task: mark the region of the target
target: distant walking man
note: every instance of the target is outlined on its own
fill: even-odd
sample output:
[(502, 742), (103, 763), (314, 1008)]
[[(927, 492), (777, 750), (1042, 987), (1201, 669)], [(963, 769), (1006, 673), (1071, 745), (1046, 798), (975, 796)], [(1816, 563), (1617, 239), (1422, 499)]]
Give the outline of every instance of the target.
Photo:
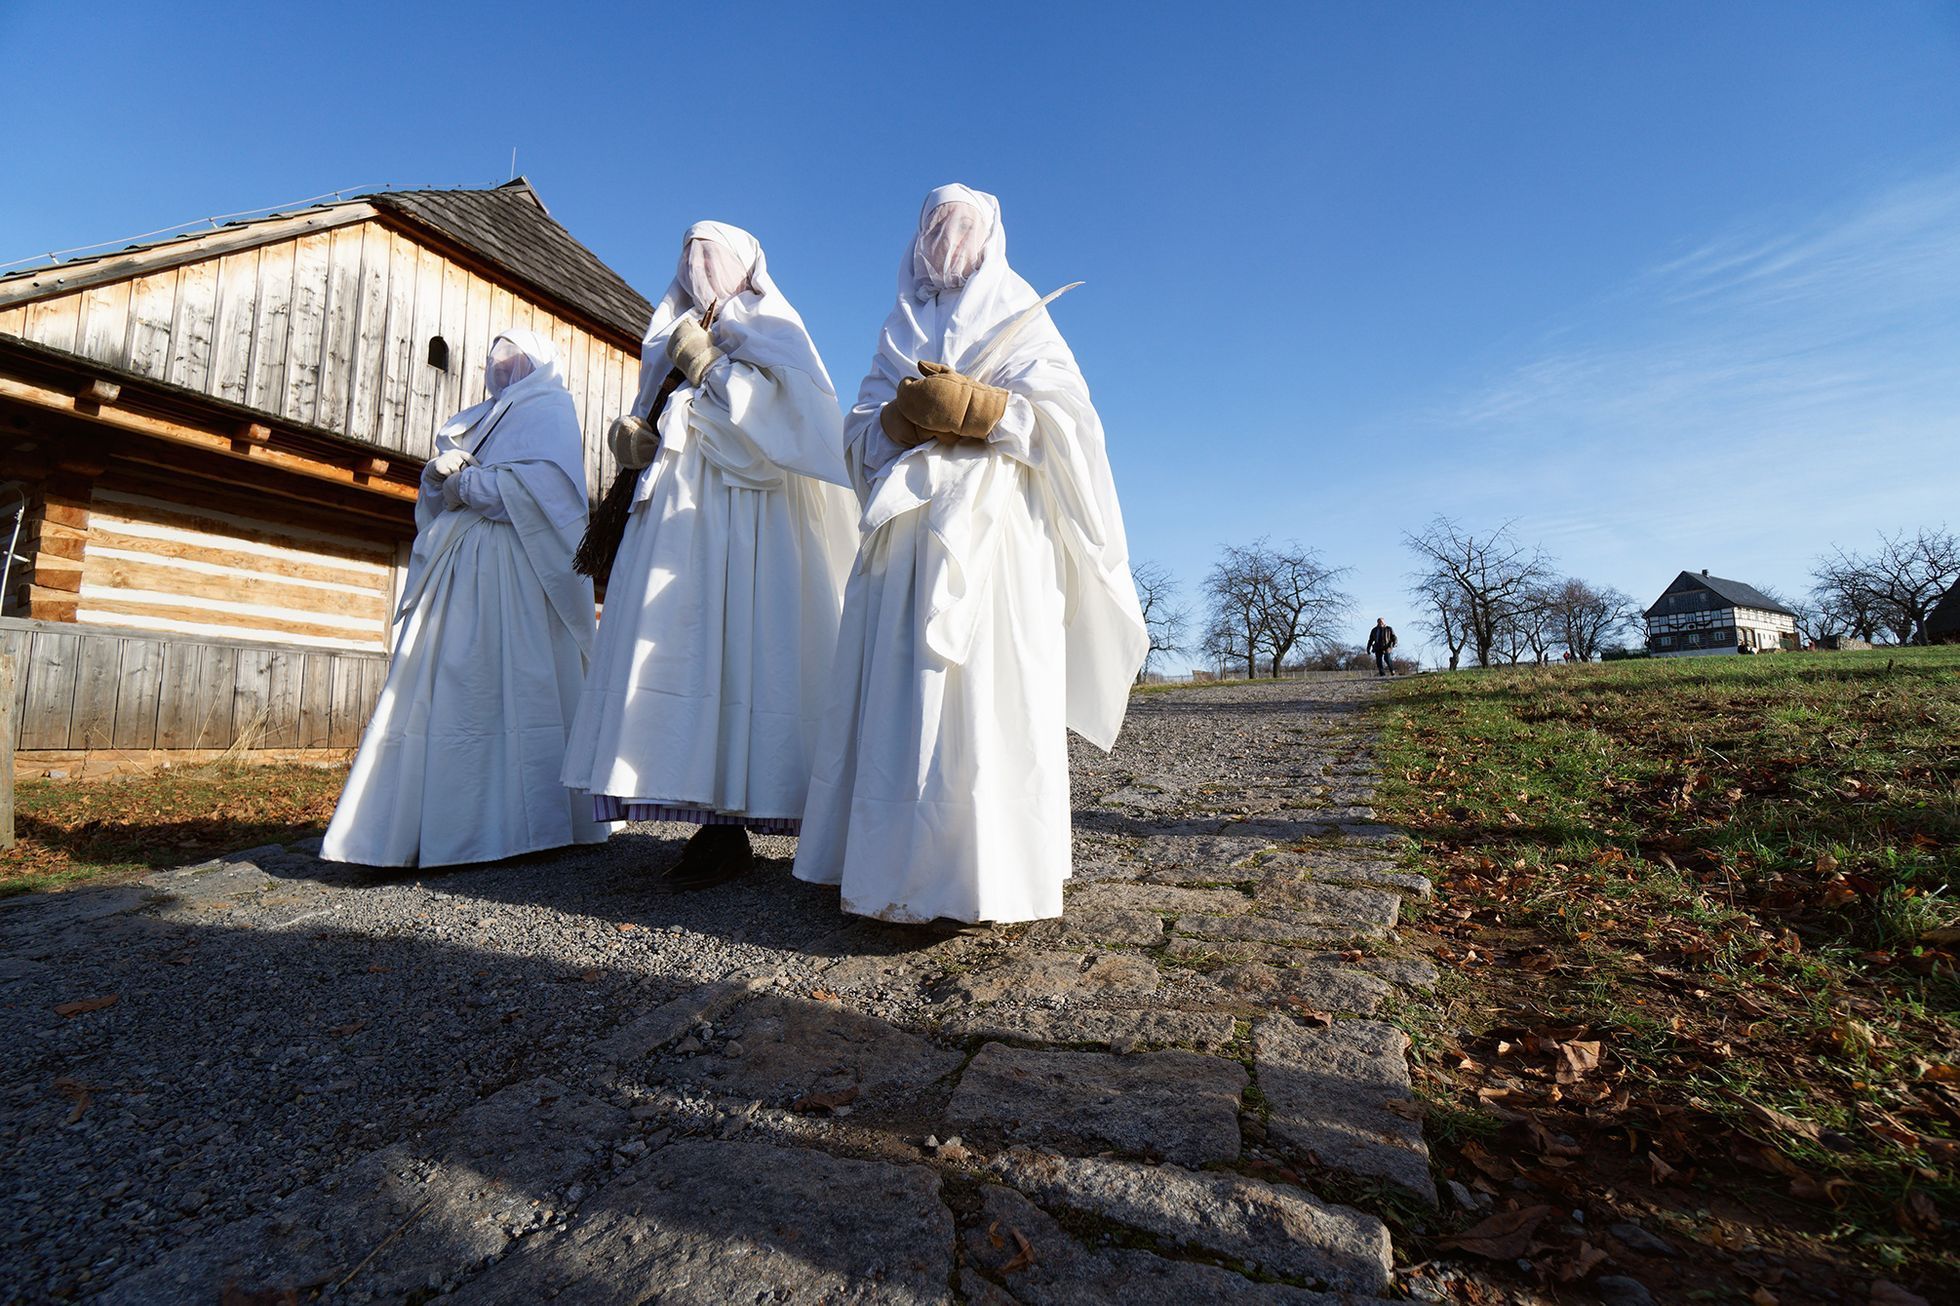
[(1391, 653), (1397, 642), (1396, 634), (1383, 618), (1378, 618), (1376, 626), (1370, 630), (1365, 649), (1374, 656), (1378, 677), (1394, 674)]

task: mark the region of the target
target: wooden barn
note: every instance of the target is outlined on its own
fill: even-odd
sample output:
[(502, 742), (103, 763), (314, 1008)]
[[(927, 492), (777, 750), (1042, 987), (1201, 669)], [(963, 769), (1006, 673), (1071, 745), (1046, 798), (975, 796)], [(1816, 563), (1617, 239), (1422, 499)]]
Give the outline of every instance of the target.
[(529, 326), (556, 342), (581, 417), (590, 489), (614, 471), (602, 436), (633, 396), (648, 302), (553, 219), (523, 179), (491, 189), (382, 192), (0, 277), (0, 533), (14, 541), (0, 570), (0, 652), (14, 655), (14, 733), (23, 774), (251, 749), (330, 756), (355, 745), (384, 677), (392, 611), (413, 533), (414, 488), (441, 421), (482, 397), (487, 347), (499, 330)]
[(1704, 571), (1682, 571), (1645, 613), (1649, 652), (1656, 656), (1701, 656), (1723, 654), (1745, 654), (1797, 648), (1796, 615), (1786, 606), (1746, 583), (1713, 576)]

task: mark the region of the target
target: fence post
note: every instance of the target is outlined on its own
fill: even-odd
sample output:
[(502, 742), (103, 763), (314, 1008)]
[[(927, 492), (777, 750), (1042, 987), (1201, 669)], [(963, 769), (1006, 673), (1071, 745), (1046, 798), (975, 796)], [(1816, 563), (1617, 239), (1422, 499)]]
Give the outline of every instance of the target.
[(15, 842), (14, 779), (15, 730), (13, 690), (15, 671), (12, 655), (0, 654), (0, 849), (12, 848)]

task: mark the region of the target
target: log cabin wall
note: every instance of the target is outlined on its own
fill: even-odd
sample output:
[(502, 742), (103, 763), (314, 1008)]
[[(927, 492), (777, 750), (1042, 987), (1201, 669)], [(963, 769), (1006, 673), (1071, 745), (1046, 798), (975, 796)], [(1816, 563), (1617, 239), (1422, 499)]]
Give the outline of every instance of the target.
[(217, 638), (276, 641), (313, 647), (386, 652), (397, 555), (393, 542), (307, 527), (212, 506), (208, 499), (189, 499), (148, 481), (113, 471), (95, 485), (76, 619), (80, 623), (140, 628)]

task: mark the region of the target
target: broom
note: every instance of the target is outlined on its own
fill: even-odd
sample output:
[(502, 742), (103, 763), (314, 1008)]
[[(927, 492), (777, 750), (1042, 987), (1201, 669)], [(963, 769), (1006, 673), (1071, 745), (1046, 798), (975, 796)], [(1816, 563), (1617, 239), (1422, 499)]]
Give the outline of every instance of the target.
[[(609, 578), (630, 516), (638, 480), (644, 468), (621, 467), (590, 517), (588, 528), (582, 537), (573, 558), (574, 570), (602, 584)], [(686, 379), (676, 367), (663, 379), (645, 419), (649, 426), (657, 429), (659, 418), (669, 397)], [(712, 327), (713, 308), (702, 319), (703, 327)]]

